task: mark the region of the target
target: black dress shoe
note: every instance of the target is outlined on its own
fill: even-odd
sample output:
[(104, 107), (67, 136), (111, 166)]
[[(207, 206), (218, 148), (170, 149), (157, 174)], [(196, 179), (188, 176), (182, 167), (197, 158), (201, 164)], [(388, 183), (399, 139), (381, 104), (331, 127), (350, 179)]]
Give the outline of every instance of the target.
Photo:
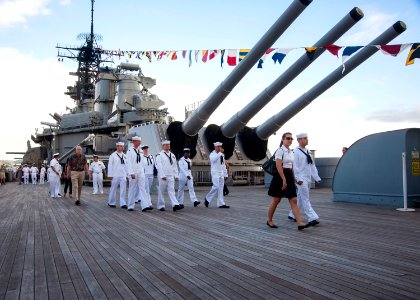
[(173, 209), (174, 212), (181, 209), (179, 205), (175, 205), (174, 204)]
[(129, 211), (133, 211), (135, 210), (131, 208), (129, 209), (127, 210)]
[(81, 205), (80, 200), (76, 200), (75, 203), (75, 205), (80, 205), (80, 203)]
[(153, 210), (154, 209), (153, 206), (149, 206), (151, 207), (147, 207), (146, 210)]
[(199, 201), (194, 201), (194, 207), (196, 207), (202, 202)]
[(290, 216), (288, 216), (288, 219), (292, 221), (296, 222), (298, 221), (294, 218)]
[(319, 221), (315, 220), (311, 221), (306, 225), (313, 226), (320, 224), (319, 223)]
[(208, 209), (209, 203), (205, 197), (204, 205), (205, 203), (205, 207), (207, 207)]
[(302, 230), (308, 227), (308, 224), (304, 225), (298, 225), (298, 230)]
[(142, 212), (146, 212), (148, 209), (149, 208), (146, 208), (142, 209)]
[(165, 211), (165, 208), (161, 208), (158, 210), (162, 211)]
[(126, 209), (127, 207), (127, 205), (125, 205), (121, 206), (122, 209)]
[(114, 208), (117, 206), (115, 205), (108, 204), (109, 207)]
[(270, 225), (268, 221), (266, 222), (268, 223), (266, 223), (268, 227), (273, 228), (278, 228), (278, 226), (274, 224)]
[(184, 207), (184, 205), (183, 204), (179, 204), (179, 206), (180, 208), (178, 209), (183, 209)]
[(226, 205), (221, 205), (223, 206), (219, 206), (219, 208), (230, 208), (230, 206)]

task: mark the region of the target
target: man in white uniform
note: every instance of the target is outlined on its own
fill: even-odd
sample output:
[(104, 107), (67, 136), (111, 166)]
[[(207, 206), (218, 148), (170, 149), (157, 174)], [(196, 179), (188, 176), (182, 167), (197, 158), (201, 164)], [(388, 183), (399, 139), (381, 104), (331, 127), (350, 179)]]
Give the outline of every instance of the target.
[(145, 187), (145, 179), (144, 168), (142, 163), (142, 159), (143, 153), (140, 148), (141, 138), (135, 135), (132, 139), (133, 146), (127, 151), (127, 155), (128, 165), (127, 163), (129, 178), (128, 207), (128, 211), (133, 211), (137, 197), (139, 193), (141, 200), (141, 207), (143, 212), (153, 209), (150, 198), (150, 194), (147, 193)]
[(45, 182), (45, 176), (46, 170), (44, 166), (45, 165), (42, 165), (40, 171), (40, 179), (39, 184), (44, 184)]
[(94, 161), (90, 164), (89, 169), (89, 174), (92, 178), (93, 184), (93, 193), (91, 194), (98, 194), (98, 192), (102, 194), (103, 194), (103, 181), (104, 175), (106, 178), (106, 172), (104, 163), (101, 161), (99, 161), (99, 159), (98, 155), (93, 155), (93, 157)]
[(141, 148), (143, 152), (142, 164), (143, 164), (146, 182), (145, 185), (146, 191), (150, 196), (151, 192), (151, 187), (153, 182), (155, 165), (155, 161), (153, 155), (149, 154), (149, 146), (145, 145), (141, 147)]
[(126, 198), (127, 174), (127, 158), (123, 151), (124, 149), (124, 142), (116, 142), (116, 151), (111, 154), (109, 158), (108, 167), (108, 177), (112, 179), (110, 191), (108, 199), (108, 206), (114, 208), (116, 207), (116, 192), (119, 185), (120, 189), (120, 207), (127, 209)]
[(164, 192), (167, 191), (169, 197), (174, 211), (182, 209), (179, 205), (179, 203), (175, 195), (175, 181), (178, 177), (178, 170), (175, 155), (170, 152), (170, 141), (162, 140), (162, 146), (163, 150), (157, 155), (156, 160), (156, 167), (158, 171), (158, 179), (159, 183), (158, 190), (158, 195), (157, 208), (161, 211), (165, 211)]
[[(319, 224), (318, 218), (319, 217), (314, 210), (311, 205), (309, 195), (311, 183), (312, 178), (317, 182), (321, 181), (316, 168), (315, 163), (308, 150), (306, 147), (308, 144), (308, 135), (305, 133), (301, 133), (296, 135), (299, 146), (294, 149), (294, 162), (293, 167), (294, 175), (296, 180), (297, 192), (297, 198), (298, 208), (303, 209), (308, 219), (308, 225), (314, 226)], [(296, 220), (291, 210), (288, 218), (292, 220)]]
[(209, 157), (211, 165), (212, 188), (208, 194), (206, 195), (204, 204), (207, 208), (214, 197), (217, 193), (218, 198), (217, 199), (217, 206), (220, 208), (229, 208), (229, 206), (225, 204), (223, 197), (223, 193), (224, 181), (228, 176), (225, 162), (224, 155), (222, 151), (222, 142), (214, 142), (214, 149), (211, 153)]
[(56, 198), (58, 197), (57, 188), (56, 190), (57, 185), (57, 181), (61, 180), (60, 179), (60, 175), (59, 171), (60, 171), (59, 157), (59, 153), (54, 153), (53, 158), (50, 163), (49, 186), (50, 184), (50, 197), (52, 198)]
[(189, 159), (190, 153), (190, 148), (183, 148), (184, 156), (180, 159), (178, 163), (179, 169), (179, 182), (177, 198), (180, 206), (184, 208), (184, 189), (185, 185), (188, 187), (190, 199), (193, 203), (195, 208), (201, 203), (198, 201), (194, 190), (192, 173), (191, 168), (192, 163), (190, 157)]
[(22, 170), (23, 172), (24, 184), (29, 184), (29, 178), (30, 168), (25, 164), (23, 169)]
[(33, 185), (37, 183), (37, 179), (38, 169), (35, 165), (31, 165), (33, 166), (30, 169), (30, 170), (32, 182)]

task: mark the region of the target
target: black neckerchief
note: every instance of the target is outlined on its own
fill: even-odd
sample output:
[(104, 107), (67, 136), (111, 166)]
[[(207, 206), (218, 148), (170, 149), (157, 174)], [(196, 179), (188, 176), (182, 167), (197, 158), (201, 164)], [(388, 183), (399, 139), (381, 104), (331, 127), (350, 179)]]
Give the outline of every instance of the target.
[(186, 162), (188, 166), (188, 170), (191, 170), (191, 164), (188, 160), (187, 162), (187, 159), (184, 158), (184, 159)]
[(139, 150), (138, 152), (134, 147), (133, 149), (135, 152), (137, 156), (136, 161), (136, 163), (140, 163), (141, 162), (141, 158)]
[(117, 156), (120, 158), (121, 164), (125, 164), (124, 159), (124, 154), (121, 156), (118, 155), (118, 152), (116, 152)]
[(304, 152), (301, 148), (297, 148), (303, 153), (304, 153), (307, 159), (307, 163), (310, 164), (314, 163), (313, 162), (313, 161), (310, 155), (309, 154), (309, 153)]
[(173, 163), (173, 161), (170, 153), (169, 156), (165, 151), (164, 153), (168, 158), (170, 162), (171, 166)]
[(143, 156), (147, 158), (147, 162), (148, 166), (152, 164), (153, 164), (152, 157), (151, 159), (150, 155), (146, 156)]
[(220, 156), (220, 163), (223, 164), (224, 160), (223, 156)]

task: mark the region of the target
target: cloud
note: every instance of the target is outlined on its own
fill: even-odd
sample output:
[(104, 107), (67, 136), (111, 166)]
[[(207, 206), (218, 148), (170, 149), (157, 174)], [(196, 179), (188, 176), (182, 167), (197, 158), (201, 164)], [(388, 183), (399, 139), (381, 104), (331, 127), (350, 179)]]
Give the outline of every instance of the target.
[(382, 33), (387, 29), (394, 24), (398, 17), (397, 15), (392, 14), (388, 14), (381, 12), (371, 10), (367, 9), (369, 10), (364, 11), (365, 16), (364, 17), (355, 28), (361, 27), (358, 31), (352, 34), (344, 36), (341, 40), (340, 44), (347, 45), (363, 45), (367, 44)]
[(47, 8), (47, 4), (51, 1), (49, 0), (8, 0), (0, 2), (0, 28), (6, 28), (11, 27), (18, 24), (22, 24), (26, 22), (28, 18), (38, 15), (48, 15), (51, 11)]
[(72, 2), (72, 0), (61, 0), (60, 3), (62, 5), (70, 5)]
[(411, 107), (409, 106), (404, 107), (398, 106), (391, 108), (374, 112), (373, 112), (366, 117), (366, 120), (371, 121), (389, 122), (393, 123), (412, 122), (420, 122), (420, 105), (415, 105)]
[(1, 107), (2, 115), (0, 119), (1, 136), (0, 137), (0, 158), (6, 158), (11, 159), (17, 156), (5, 156), (6, 151), (26, 151), (26, 142), (35, 131), (35, 128), (41, 128), (40, 121), (55, 122), (47, 113), (64, 112), (65, 106), (72, 106), (73, 102), (64, 93), (66, 86), (73, 85), (76, 78), (67, 75), (72, 69), (67, 67), (64, 63), (58, 63), (56, 57), (40, 60), (32, 57), (12, 48), (0, 48), (0, 56), (9, 58), (2, 62), (2, 68), (8, 72), (0, 72), (0, 81), (5, 88), (2, 90)]

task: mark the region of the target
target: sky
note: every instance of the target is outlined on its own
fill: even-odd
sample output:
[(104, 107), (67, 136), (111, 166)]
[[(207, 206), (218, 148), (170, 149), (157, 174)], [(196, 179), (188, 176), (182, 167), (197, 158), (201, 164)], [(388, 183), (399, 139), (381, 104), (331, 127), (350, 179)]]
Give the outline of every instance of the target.
[[(68, 75), (77, 69), (77, 63), (68, 59), (58, 63), (56, 44), (80, 46), (84, 42), (76, 38), (78, 34), (90, 31), (90, 0), (0, 0), (0, 58), (1, 62), (0, 81), (1, 86), (0, 109), (0, 159), (12, 159), (20, 155), (6, 155), (5, 151), (25, 151), (27, 139), (41, 126), (40, 121), (54, 122), (49, 113), (64, 113), (66, 106), (73, 107), (73, 101), (64, 94), (67, 86), (73, 85), (76, 78)], [(293, 1), (289, 0), (193, 1), (155, 1), (129, 0), (121, 1), (95, 0), (94, 31), (104, 38), (98, 43), (106, 50), (179, 50), (252, 48)], [(411, 66), (404, 66), (409, 48), (396, 57), (377, 53), (321, 95), (269, 138), (269, 150), (274, 151), (278, 145), (282, 132), (308, 132), (310, 149), (316, 150), (316, 157), (340, 157), (342, 146), (349, 146), (369, 134), (398, 129), (420, 127), (420, 58)], [(341, 46), (362, 46), (367, 44), (399, 20), (405, 22), (408, 29), (389, 44), (420, 43), (420, 0), (367, 0), (314, 0), (274, 44), (274, 48), (298, 48), (288, 53), (280, 65), (267, 58), (262, 69), (253, 67), (211, 116), (207, 124), (221, 125), (268, 86), (305, 52), (300, 48), (313, 45), (354, 7), (359, 7), (365, 16), (334, 44)], [(229, 65), (220, 66), (220, 58), (204, 63), (198, 62), (189, 67), (188, 62), (178, 54), (179, 60), (164, 59), (150, 63), (146, 60), (131, 59), (130, 62), (139, 64), (145, 76), (156, 78), (157, 84), (150, 91), (165, 101), (165, 106), (176, 120), (184, 121), (184, 106), (206, 99), (233, 70)], [(341, 51), (338, 59), (327, 51), (284, 89), (247, 124), (251, 127), (257, 126), (285, 107), (320, 81), (336, 68), (341, 68)], [(112, 67), (128, 60), (115, 58)]]

